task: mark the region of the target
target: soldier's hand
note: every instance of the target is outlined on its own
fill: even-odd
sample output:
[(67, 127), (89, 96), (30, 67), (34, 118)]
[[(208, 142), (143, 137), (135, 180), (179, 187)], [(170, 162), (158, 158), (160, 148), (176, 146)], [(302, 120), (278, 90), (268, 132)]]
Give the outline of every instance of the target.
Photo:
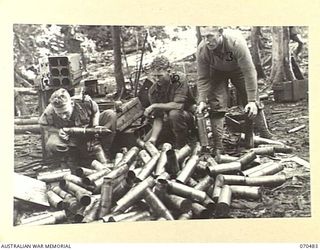
[(153, 111), (153, 105), (150, 105), (150, 106), (146, 108), (144, 112), (144, 116), (149, 117), (150, 117)]
[(69, 134), (66, 133), (63, 129), (62, 127), (60, 130), (59, 128), (59, 136), (62, 140), (67, 141), (69, 140)]
[(258, 110), (257, 106), (255, 102), (249, 102), (245, 107), (244, 109), (248, 116), (248, 118), (252, 119), (257, 115), (258, 111)]
[(202, 112), (203, 114), (204, 108), (205, 110), (207, 108), (207, 104), (204, 102), (200, 102), (198, 106), (197, 107), (197, 113), (201, 114)]

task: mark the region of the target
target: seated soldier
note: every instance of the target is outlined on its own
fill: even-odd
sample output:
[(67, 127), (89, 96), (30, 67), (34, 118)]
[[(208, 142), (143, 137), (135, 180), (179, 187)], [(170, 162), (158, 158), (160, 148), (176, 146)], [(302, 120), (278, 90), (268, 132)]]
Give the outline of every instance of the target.
[(62, 88), (60, 88), (54, 92), (50, 98), (50, 102), (44, 111), (39, 120), (40, 125), (44, 128), (45, 136), (47, 136), (46, 146), (46, 150), (49, 156), (56, 156), (71, 150), (76, 153), (75, 157), (79, 159), (84, 153), (88, 153), (88, 145), (91, 138), (85, 135), (74, 136), (70, 137), (63, 129), (69, 127), (97, 127), (101, 126), (111, 130), (110, 134), (102, 136), (95, 140), (101, 143), (102, 147), (107, 157), (109, 155), (111, 146), (115, 135), (116, 125), (116, 113), (112, 110), (106, 110), (101, 113), (100, 114), (98, 105), (89, 97), (84, 98), (84, 100), (80, 99), (71, 98), (67, 90)]
[(194, 124), (193, 116), (190, 111), (194, 101), (190, 94), (188, 84), (183, 78), (183, 74), (174, 74), (170, 72), (170, 65), (169, 61), (166, 57), (162, 56), (160, 57), (156, 57), (151, 64), (150, 68), (151, 72), (150, 76), (153, 83), (149, 90), (149, 97), (151, 105), (145, 109), (144, 115), (147, 117), (154, 117), (152, 129), (150, 138), (147, 140), (155, 144), (157, 143), (161, 132), (164, 126), (164, 121), (167, 120), (169, 128), (174, 136), (174, 142), (176, 148), (180, 148), (184, 146), (188, 143), (188, 133), (192, 128)]

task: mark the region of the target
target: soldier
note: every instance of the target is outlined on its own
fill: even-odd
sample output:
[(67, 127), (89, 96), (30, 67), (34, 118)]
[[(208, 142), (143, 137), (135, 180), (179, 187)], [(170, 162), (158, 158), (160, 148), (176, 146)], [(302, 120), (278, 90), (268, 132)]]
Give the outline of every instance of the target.
[(90, 139), (85, 135), (80, 135), (76, 137), (71, 137), (62, 129), (66, 127), (97, 127), (102, 126), (111, 130), (110, 134), (99, 139), (99, 140), (106, 155), (109, 155), (111, 146), (115, 135), (116, 125), (116, 113), (112, 110), (106, 110), (101, 113), (100, 114), (98, 105), (88, 96), (84, 99), (79, 99), (71, 98), (67, 90), (62, 88), (60, 88), (51, 95), (49, 104), (44, 111), (39, 120), (40, 125), (44, 128), (45, 134), (49, 135), (46, 144), (46, 149), (49, 155), (56, 155), (62, 152), (68, 151), (71, 149), (76, 149), (78, 159), (83, 153), (88, 152), (88, 143)]
[(160, 133), (163, 129), (164, 121), (167, 120), (170, 129), (174, 136), (176, 149), (185, 146), (188, 142), (188, 133), (193, 127), (194, 123), (193, 116), (190, 111), (194, 102), (190, 92), (189, 91), (189, 87), (182, 74), (175, 74), (170, 71), (171, 66), (169, 60), (163, 56), (158, 56), (152, 61), (150, 68), (151, 72), (150, 76), (154, 84), (149, 88), (149, 98), (151, 105), (145, 109), (144, 115), (147, 117), (153, 116), (154, 117), (151, 135), (148, 140), (154, 144), (156, 144), (159, 138)]
[(240, 32), (235, 30), (224, 30), (217, 27), (206, 26), (200, 28), (203, 40), (199, 45), (197, 49), (197, 70), (198, 76), (197, 85), (199, 94), (197, 112), (202, 113), (209, 103), (211, 110), (211, 119), (214, 141), (214, 148), (216, 154), (223, 153), (223, 146), (222, 141), (223, 137), (224, 117), (227, 110), (228, 88), (229, 79), (236, 88), (239, 98), (240, 104), (244, 107), (244, 111), (248, 113), (249, 118), (254, 119), (255, 127), (255, 132), (260, 132), (260, 136), (267, 138), (271, 138), (272, 134), (269, 132), (264, 114), (262, 109), (263, 105), (260, 103), (257, 91), (257, 77), (255, 68), (247, 45), (245, 40)]

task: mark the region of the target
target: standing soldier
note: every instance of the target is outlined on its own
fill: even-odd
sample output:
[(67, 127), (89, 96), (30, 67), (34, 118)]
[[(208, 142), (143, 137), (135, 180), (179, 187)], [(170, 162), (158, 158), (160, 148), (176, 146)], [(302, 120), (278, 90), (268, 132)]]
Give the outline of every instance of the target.
[(237, 90), (240, 104), (242, 105), (249, 118), (254, 119), (255, 127), (255, 132), (260, 132), (260, 136), (266, 138), (271, 138), (271, 134), (268, 129), (264, 113), (262, 109), (263, 105), (260, 103), (257, 91), (257, 74), (247, 45), (245, 40), (240, 32), (235, 30), (223, 30), (222, 28), (208, 26), (200, 28), (203, 40), (199, 45), (197, 49), (197, 62), (198, 78), (197, 85), (199, 94), (197, 112), (202, 113), (209, 103), (211, 110), (210, 115), (213, 133), (215, 150), (216, 155), (223, 153), (223, 146), (222, 141), (223, 137), (224, 117), (227, 111), (228, 89), (228, 81), (230, 80)]
[(151, 72), (150, 76), (154, 84), (153, 84), (149, 90), (149, 98), (151, 105), (145, 109), (144, 115), (147, 117), (153, 116), (154, 117), (151, 135), (148, 140), (154, 144), (158, 143), (159, 136), (163, 128), (164, 122), (166, 119), (168, 121), (170, 129), (174, 136), (176, 148), (180, 148), (188, 143), (188, 133), (192, 128), (194, 124), (193, 116), (190, 111), (194, 102), (187, 83), (183, 78), (184, 78), (182, 74), (177, 74), (170, 72), (170, 62), (165, 56), (158, 56), (152, 61), (150, 68)]

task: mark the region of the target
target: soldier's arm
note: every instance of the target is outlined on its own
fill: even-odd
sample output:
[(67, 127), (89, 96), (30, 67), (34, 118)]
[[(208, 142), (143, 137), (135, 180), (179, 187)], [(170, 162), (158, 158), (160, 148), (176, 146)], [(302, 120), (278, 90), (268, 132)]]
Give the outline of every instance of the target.
[(239, 66), (244, 76), (245, 80), (245, 86), (247, 94), (248, 102), (254, 102), (258, 100), (256, 100), (257, 94), (257, 74), (252, 59), (249, 49), (244, 38), (239, 38), (236, 43), (234, 49), (234, 53), (236, 58), (237, 58)]
[(198, 98), (198, 102), (206, 102), (207, 100), (207, 95), (210, 89), (210, 61), (206, 57), (204, 49), (201, 44), (200, 44), (197, 51), (197, 80)]

